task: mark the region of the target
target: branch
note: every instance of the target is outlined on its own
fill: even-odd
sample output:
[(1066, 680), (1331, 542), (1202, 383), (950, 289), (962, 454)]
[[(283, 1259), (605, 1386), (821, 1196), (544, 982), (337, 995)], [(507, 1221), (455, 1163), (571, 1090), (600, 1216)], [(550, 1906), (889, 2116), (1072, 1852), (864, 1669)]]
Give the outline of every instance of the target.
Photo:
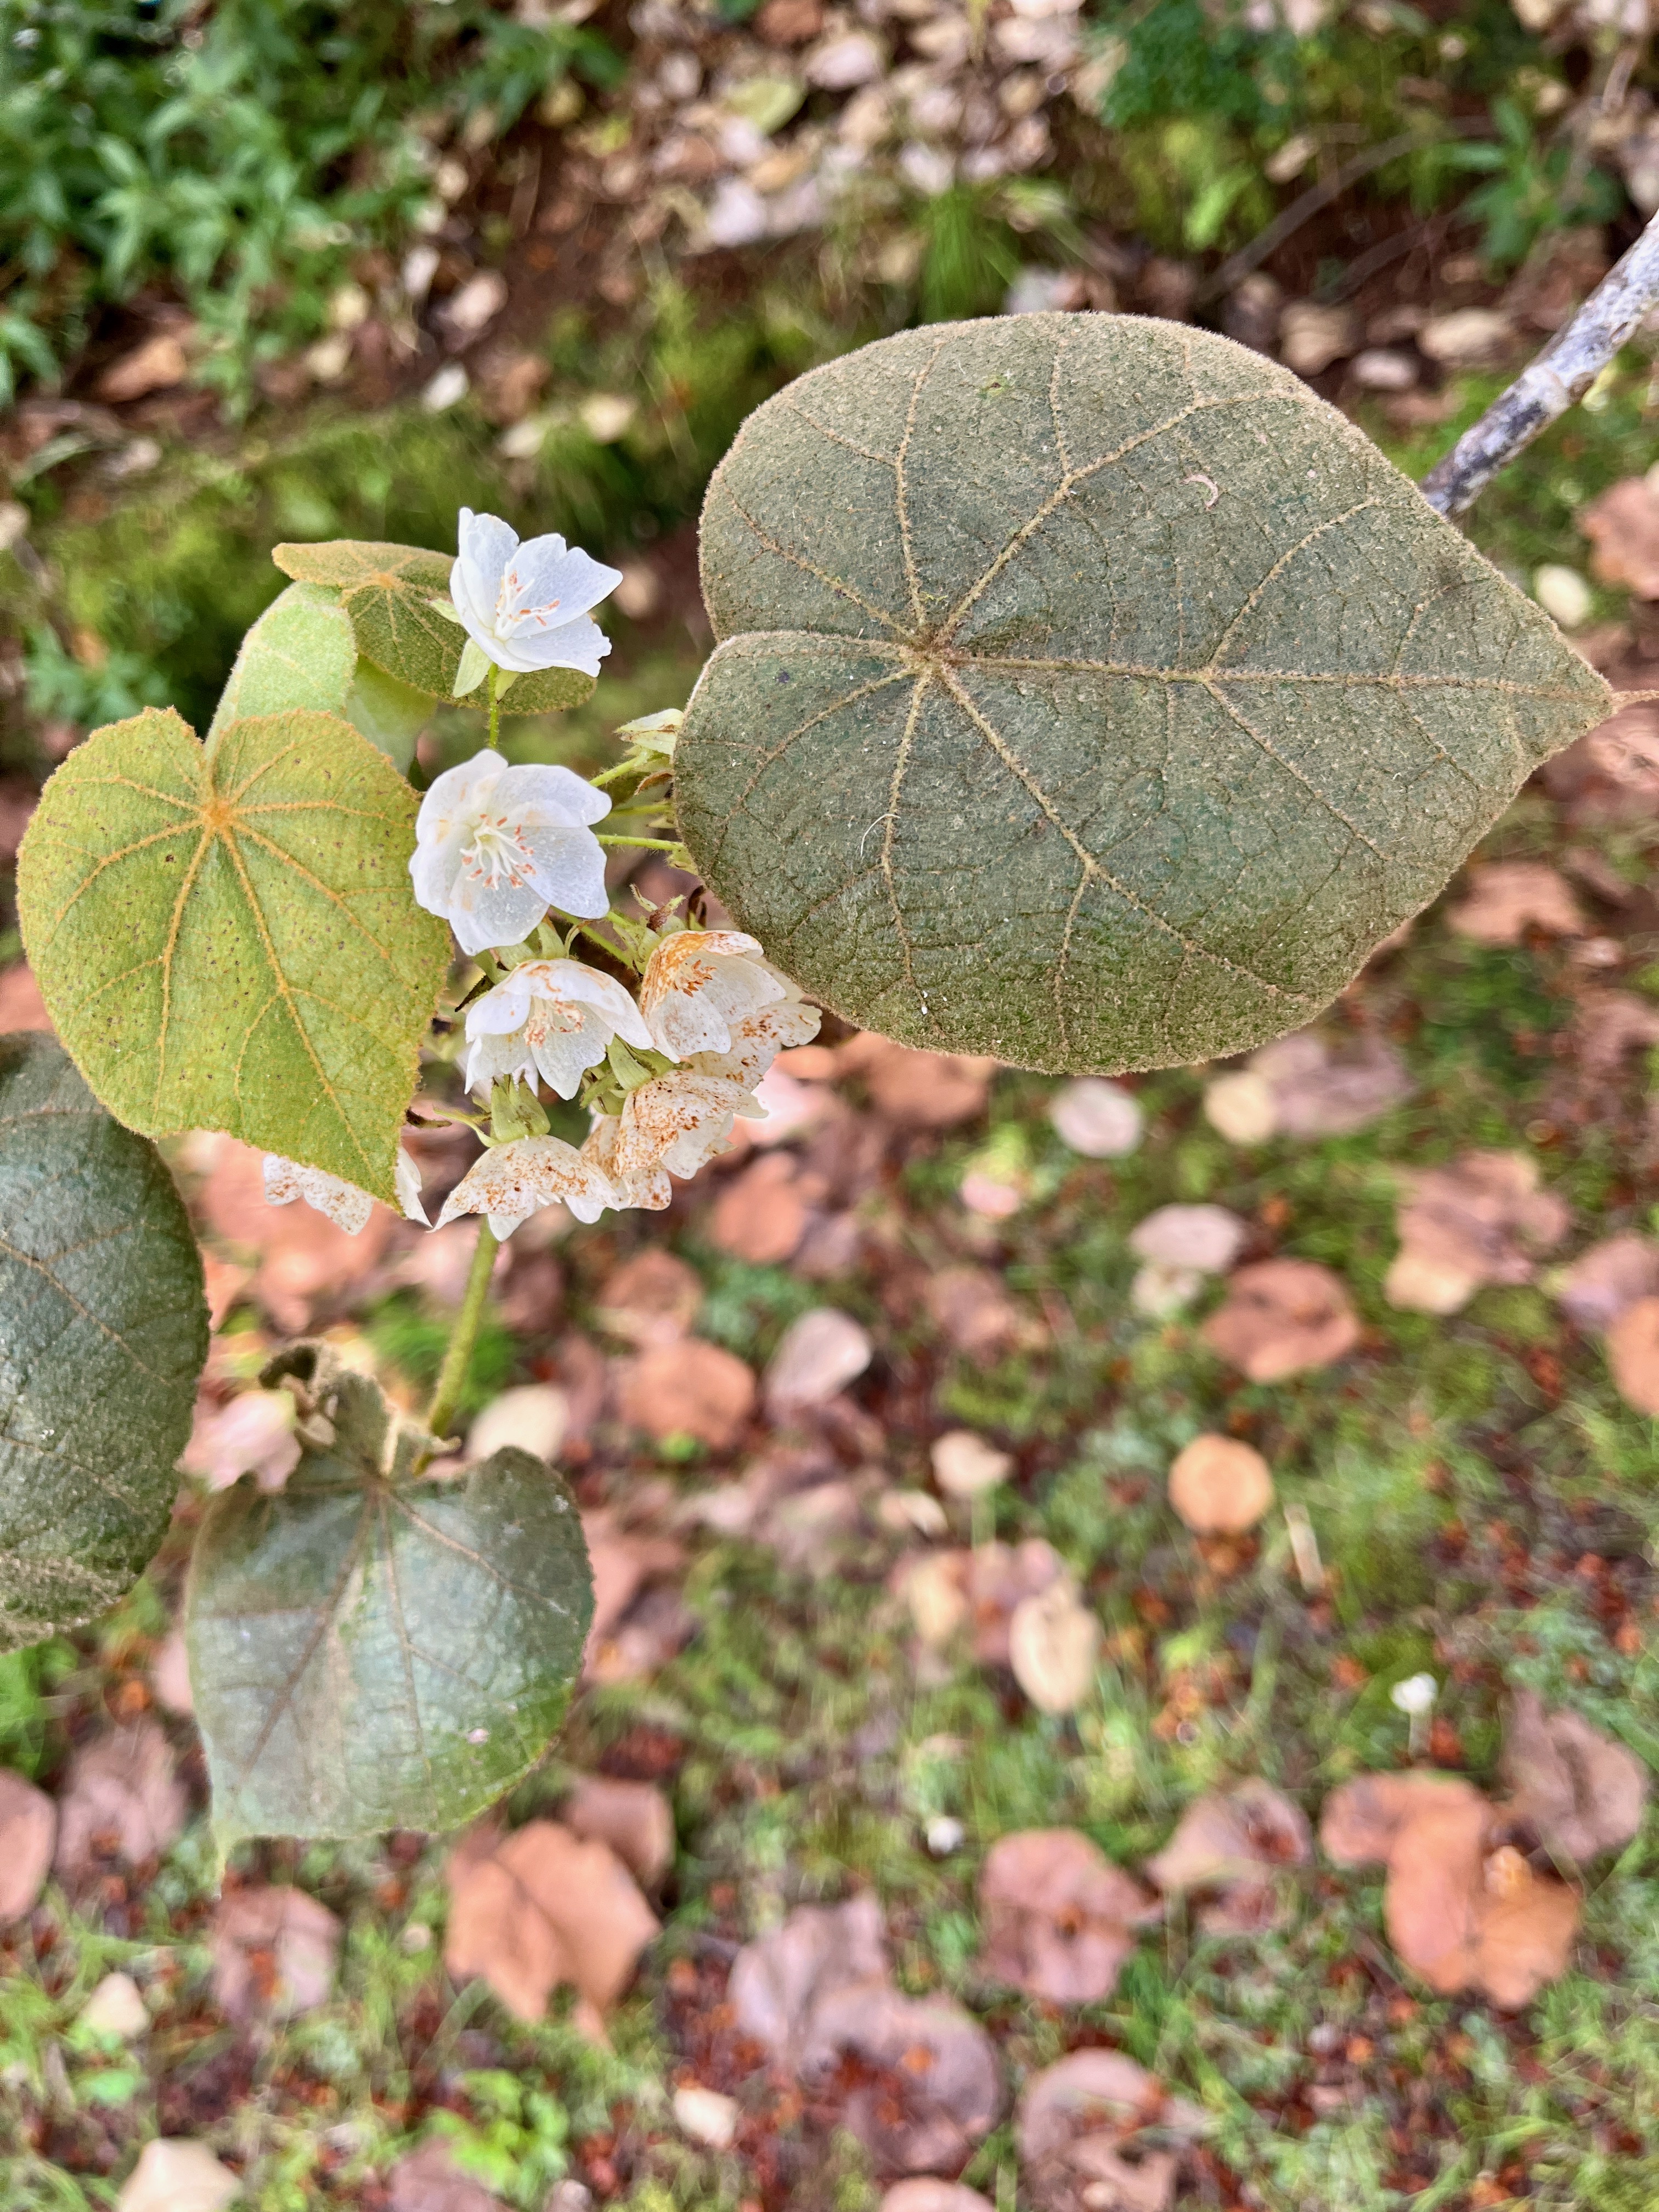
[(1424, 479), (1420, 488), (1430, 504), (1444, 515), (1454, 516), (1466, 511), (1498, 471), (1583, 396), (1659, 300), (1659, 218), (1658, 214), (1564, 328)]

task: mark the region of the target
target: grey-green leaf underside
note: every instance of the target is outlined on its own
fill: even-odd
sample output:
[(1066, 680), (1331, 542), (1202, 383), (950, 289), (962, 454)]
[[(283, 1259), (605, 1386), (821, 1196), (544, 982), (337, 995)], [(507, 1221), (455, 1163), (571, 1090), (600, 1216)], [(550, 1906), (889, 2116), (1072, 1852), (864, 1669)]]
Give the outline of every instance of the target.
[(1351, 980), (1380, 939), (1431, 900), (1537, 764), (1608, 712), (1607, 686), (1352, 426), (1280, 367), (1206, 331), (1107, 315), (1033, 315), (906, 332), (809, 374), (751, 416), (711, 483), (701, 532), (703, 589), (720, 645), (695, 690), (675, 760), (684, 836), (719, 897), (806, 989), (843, 1016), (917, 1046), (981, 1052), (1040, 1069), (1113, 1072), (1235, 1053), (1304, 1024)]
[(102, 1612), (129, 1588), (155, 1551), (168, 1522), (209, 1334), (201, 1264), (183, 1205), (155, 1147), (106, 1114), (55, 1040), (28, 1034), (0, 1037), (0, 1650), (33, 1642)]
[(339, 1367), (325, 1346), (296, 1345), (265, 1370), (267, 1383), (291, 1376), (300, 1405), (304, 1457), (281, 1495), (263, 1495), (248, 1477), (210, 1503), (193, 1550), (186, 1603), (186, 1630), (197, 1717), (208, 1751), (216, 1831), (226, 1844), (249, 1834), (349, 1836), (399, 1827), (439, 1832), (464, 1823), (496, 1798), (542, 1757), (563, 1717), (592, 1613), (592, 1580), (579, 1516), (558, 1474), (523, 1450), (504, 1448), (459, 1483), (410, 1480), (410, 1468), (429, 1441), (395, 1417), (374, 1384)]

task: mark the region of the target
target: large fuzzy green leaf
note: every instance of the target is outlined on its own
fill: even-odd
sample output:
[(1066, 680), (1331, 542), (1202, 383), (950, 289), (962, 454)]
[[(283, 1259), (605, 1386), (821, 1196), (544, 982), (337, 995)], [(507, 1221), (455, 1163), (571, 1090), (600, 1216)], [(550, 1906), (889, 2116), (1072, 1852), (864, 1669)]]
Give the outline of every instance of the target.
[(155, 1148), (106, 1115), (55, 1040), (31, 1034), (0, 1037), (0, 1650), (33, 1642), (101, 1612), (129, 1588), (154, 1553), (167, 1526), (209, 1332), (201, 1265), (184, 1207)]
[(1037, 1068), (1114, 1071), (1234, 1053), (1305, 1023), (1352, 978), (1377, 941), (1432, 897), (1537, 764), (1607, 712), (1608, 690), (1536, 608), (1484, 561), (1363, 436), (1286, 370), (1210, 333), (1114, 315), (1036, 315), (923, 329), (880, 342), (801, 379), (750, 416), (712, 482), (702, 526), (703, 587), (720, 645), (695, 691), (675, 758), (680, 825), (692, 854), (741, 927), (836, 1012), (917, 1046), (981, 1051)]
[(283, 591), (246, 633), (207, 734), (210, 740), (234, 720), (300, 709), (343, 713), (358, 658), (352, 628), (334, 592), (312, 585), (295, 583)]
[[(400, 682), (429, 696), (453, 699), (466, 634), (457, 620), (433, 604), (448, 597), (453, 556), (390, 543), (343, 540), (312, 544), (283, 544), (275, 548), (271, 557), (283, 573), (309, 584), (337, 587), (363, 656)], [(505, 697), (512, 714), (528, 714), (563, 709), (583, 702), (594, 690), (594, 679), (579, 671), (554, 669), (517, 677)], [(462, 703), (480, 707), (485, 696), (481, 689), (468, 694)]]
[(232, 721), (204, 748), (173, 712), (152, 710), (93, 734), (49, 780), (19, 856), (19, 896), (25, 941), (58, 1031), (103, 1103), (128, 1126), (152, 1134), (212, 1127), (342, 1177), (391, 1202), (400, 1119), (415, 1087), (418, 1047), (446, 975), (450, 942), (442, 922), (415, 905), (408, 869), (417, 799), (386, 759), (337, 715), (298, 712)]
[(216, 1831), (227, 1844), (247, 1834), (357, 1835), (397, 1826), (436, 1832), (463, 1823), (501, 1794), (542, 1756), (563, 1717), (592, 1613), (592, 1581), (580, 1519), (559, 1476), (529, 1453), (504, 1448), (459, 1483), (410, 1480), (410, 1470), (430, 1440), (396, 1419), (375, 1384), (338, 1366), (326, 1346), (297, 1345), (272, 1364), (264, 1381), (294, 1377), (305, 1455), (282, 1495), (263, 1495), (249, 1478), (211, 1501), (197, 1540), (188, 1582), (186, 1631), (198, 1722), (207, 1746)]

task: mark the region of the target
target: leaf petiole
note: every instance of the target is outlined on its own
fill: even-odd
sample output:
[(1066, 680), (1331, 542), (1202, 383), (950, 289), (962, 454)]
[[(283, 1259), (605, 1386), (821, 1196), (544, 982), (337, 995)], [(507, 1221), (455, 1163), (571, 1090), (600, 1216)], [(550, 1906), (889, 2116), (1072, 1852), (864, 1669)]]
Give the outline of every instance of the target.
[(489, 1288), (499, 1243), (486, 1219), (480, 1219), (478, 1237), (456, 1324), (443, 1359), (425, 1425), (429, 1435), (444, 1440), (461, 1396), (488, 1297)]

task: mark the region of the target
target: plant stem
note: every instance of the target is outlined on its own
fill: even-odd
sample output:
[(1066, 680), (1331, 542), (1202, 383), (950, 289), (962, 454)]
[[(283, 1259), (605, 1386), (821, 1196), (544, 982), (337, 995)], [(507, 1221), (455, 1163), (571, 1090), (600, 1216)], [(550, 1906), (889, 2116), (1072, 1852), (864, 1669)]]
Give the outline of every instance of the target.
[(1557, 335), (1421, 483), (1420, 488), (1430, 504), (1443, 515), (1455, 516), (1468, 508), (1494, 476), (1541, 432), (1581, 399), (1659, 300), (1659, 216), (1654, 216), (1643, 234)]
[(501, 669), (493, 662), (490, 666), (487, 681), (489, 716), (489, 744), (491, 750), (496, 750), (498, 745), (500, 714), (500, 705), (498, 688)]
[(480, 1219), (478, 1236), (456, 1325), (445, 1353), (426, 1422), (428, 1433), (444, 1439), (459, 1403), (485, 1307), (498, 1243), (487, 1219)]
[(645, 838), (625, 836), (598, 835), (597, 841), (602, 845), (624, 847), (666, 852), (672, 852), (678, 848), (678, 841)]

